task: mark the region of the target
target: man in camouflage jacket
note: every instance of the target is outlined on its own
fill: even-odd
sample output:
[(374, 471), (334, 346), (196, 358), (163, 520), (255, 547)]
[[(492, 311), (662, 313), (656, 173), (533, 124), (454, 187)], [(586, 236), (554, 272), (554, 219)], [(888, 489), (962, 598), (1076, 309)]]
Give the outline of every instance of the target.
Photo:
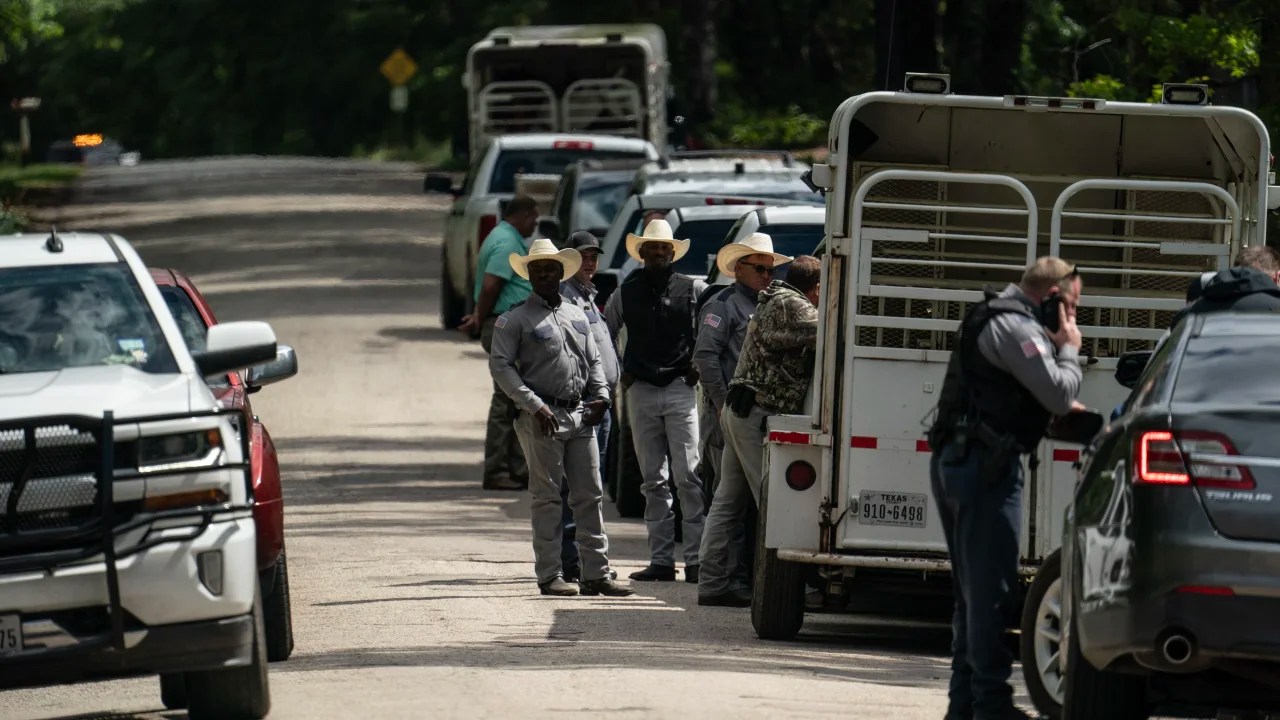
[(790, 265), (785, 282), (775, 280), (761, 292), (759, 304), (748, 325), (743, 346), (720, 420), (725, 442), (721, 463), (721, 478), (704, 528), (700, 556), (706, 584), (699, 582), (699, 605), (746, 607), (750, 605), (744, 547), (735, 547), (731, 539), (738, 535), (751, 507), (760, 500), (763, 472), (762, 464), (767, 417), (777, 414), (801, 413), (814, 370), (818, 320), (817, 305), (821, 266), (819, 259), (811, 256), (799, 256)]

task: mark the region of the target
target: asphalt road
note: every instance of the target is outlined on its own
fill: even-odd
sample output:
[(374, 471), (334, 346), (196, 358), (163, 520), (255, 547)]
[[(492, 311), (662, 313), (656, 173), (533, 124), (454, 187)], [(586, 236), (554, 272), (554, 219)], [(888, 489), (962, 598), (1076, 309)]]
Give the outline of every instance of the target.
[[(641, 584), (632, 599), (540, 597), (533, 578), (526, 494), (480, 490), (481, 449), (490, 383), (481, 347), (438, 325), (439, 246), (446, 204), (421, 195), (421, 176), (411, 166), (305, 160), (239, 158), (91, 170), (75, 203), (50, 217), (59, 227), (116, 230), (133, 242), (150, 265), (180, 268), (194, 279), (222, 319), (266, 319), (299, 354), (301, 374), (254, 396), (254, 407), (276, 439), (283, 467), (296, 646), (293, 659), (271, 666), (274, 718), (677, 717), (778, 717), (939, 718), (945, 712), (949, 632), (931, 628), (884, 626), (846, 617), (810, 616), (797, 642), (767, 644), (754, 638), (747, 610), (698, 607), (695, 587), (684, 583)], [(157, 680), (146, 678), (0, 693), (0, 718), (185, 718), (161, 709)], [(642, 523), (606, 513), (612, 560), (622, 576), (646, 564)]]

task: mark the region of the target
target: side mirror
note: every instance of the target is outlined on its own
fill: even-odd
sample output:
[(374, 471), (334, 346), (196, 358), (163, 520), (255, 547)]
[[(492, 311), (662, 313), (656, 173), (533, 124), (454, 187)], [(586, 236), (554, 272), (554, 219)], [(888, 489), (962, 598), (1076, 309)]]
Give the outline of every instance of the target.
[(1064, 416), (1055, 418), (1050, 425), (1047, 437), (1055, 441), (1084, 445), (1088, 445), (1105, 425), (1105, 418), (1101, 413), (1093, 410), (1070, 412)]
[(1153, 351), (1134, 351), (1123, 353), (1118, 359), (1114, 375), (1116, 382), (1126, 388), (1132, 389), (1142, 375), (1150, 361)]
[(257, 321), (242, 321), (212, 325), (208, 331), (205, 350), (192, 356), (199, 372), (205, 377), (215, 376), (273, 361), (277, 358), (277, 344), (274, 332), (268, 323)]
[(275, 360), (269, 363), (252, 367), (248, 370), (246, 384), (250, 392), (254, 392), (266, 385), (281, 381), (292, 377), (298, 373), (298, 364), (296, 354), (293, 348), (287, 345), (277, 345)]
[(542, 236), (551, 240), (558, 246), (562, 243), (559, 220), (556, 216), (540, 216), (537, 221), (537, 230)]
[(448, 175), (441, 173), (429, 173), (425, 176), (423, 187), (424, 193), (453, 193), (453, 187), (452, 180)]

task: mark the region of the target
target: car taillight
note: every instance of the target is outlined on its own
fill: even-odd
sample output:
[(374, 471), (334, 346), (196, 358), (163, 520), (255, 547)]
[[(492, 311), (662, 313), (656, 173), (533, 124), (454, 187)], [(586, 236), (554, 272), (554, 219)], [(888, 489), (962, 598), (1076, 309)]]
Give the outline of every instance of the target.
[(484, 241), (497, 224), (497, 217), (494, 215), (485, 215), (480, 218), (478, 233), (478, 244), (482, 245)]
[(1141, 435), (1136, 443), (1137, 471), (1134, 482), (1149, 484), (1185, 485), (1194, 483), (1198, 486), (1243, 489), (1254, 488), (1255, 482), (1247, 467), (1231, 463), (1227, 459), (1238, 454), (1233, 444), (1224, 436), (1218, 433), (1191, 431), (1180, 432), (1176, 434), (1166, 431), (1148, 431)]
[(593, 142), (589, 141), (575, 140), (561, 140), (553, 142), (553, 149), (585, 150), (589, 151), (593, 149)]
[(805, 491), (812, 487), (815, 483), (817, 478), (815, 469), (810, 463), (803, 461), (795, 461), (788, 466), (785, 472), (785, 478), (786, 482), (791, 489), (798, 491)]

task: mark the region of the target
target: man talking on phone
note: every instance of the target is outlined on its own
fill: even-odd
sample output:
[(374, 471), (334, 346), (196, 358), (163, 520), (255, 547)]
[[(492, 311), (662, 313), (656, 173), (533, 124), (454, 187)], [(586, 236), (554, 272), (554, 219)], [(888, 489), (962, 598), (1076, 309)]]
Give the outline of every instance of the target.
[(955, 598), (948, 720), (1025, 718), (1030, 717), (1013, 704), (1011, 685), (1012, 655), (1002, 638), (1017, 582), (1023, 489), (1022, 456), (1034, 453), (1053, 417), (1084, 409), (1076, 400), (1083, 379), (1078, 360), (1081, 338), (1075, 319), (1083, 282), (1074, 268), (1057, 257), (1041, 257), (1026, 269), (1020, 282), (998, 293), (988, 291), (984, 300), (971, 307), (962, 320), (946, 374), (934, 422), (929, 431), (932, 488), (952, 562)]

